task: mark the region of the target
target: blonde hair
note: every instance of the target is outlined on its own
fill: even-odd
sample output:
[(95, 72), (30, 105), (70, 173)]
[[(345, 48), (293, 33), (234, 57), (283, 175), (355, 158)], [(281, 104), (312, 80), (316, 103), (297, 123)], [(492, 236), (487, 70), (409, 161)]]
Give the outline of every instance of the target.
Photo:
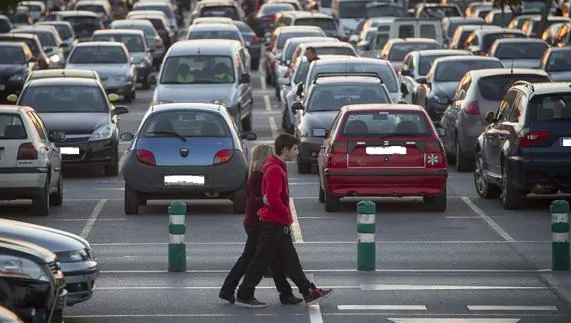
[(258, 144), (252, 149), (249, 167), (249, 172), (251, 173), (257, 171), (261, 171), (262, 168), (268, 157), (273, 154), (274, 151), (273, 146), (265, 144)]

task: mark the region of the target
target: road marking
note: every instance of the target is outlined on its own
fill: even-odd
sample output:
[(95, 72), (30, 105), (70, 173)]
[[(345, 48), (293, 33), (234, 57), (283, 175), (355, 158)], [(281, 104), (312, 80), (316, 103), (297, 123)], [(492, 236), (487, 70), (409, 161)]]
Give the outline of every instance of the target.
[(265, 80), (265, 76), (263, 75), (262, 75), (260, 77), (261, 88), (262, 90), (266, 90), (267, 89), (267, 85)]
[[(532, 274), (536, 274), (542, 272), (548, 272), (552, 269), (526, 270), (492, 270), (472, 269), (474, 270), (466, 269), (441, 269), (437, 270), (417, 269), (376, 269), (375, 272), (386, 273), (461, 273), (468, 274), (491, 273), (500, 274), (509, 273)], [(99, 273), (112, 275), (113, 274), (167, 274), (170, 272), (166, 270), (103, 270)], [(304, 272), (309, 273), (362, 273), (354, 269), (304, 269)], [(187, 270), (186, 273), (191, 274), (221, 274), (226, 275), (229, 270), (209, 269), (205, 269), (201, 270)]]
[(476, 205), (467, 197), (461, 197), (462, 201), (466, 204), (480, 217), (500, 236), (505, 240), (507, 241), (514, 242), (515, 240), (505, 231), (492, 219), (482, 210)]
[(320, 306), (319, 304), (312, 304), (308, 306), (308, 311), (309, 315), (310, 323), (323, 323), (323, 318), (321, 313)]
[(298, 217), (298, 219), (323, 219), (330, 218), (332, 217), (320, 216), (309, 216), (307, 217)]
[(516, 318), (386, 318), (390, 321), (397, 323), (517, 323), (522, 319)]
[(468, 305), (467, 308), (471, 311), (558, 311), (557, 306), (504, 306), (482, 305)]
[(85, 239), (87, 238), (99, 214), (102, 210), (104, 206), (107, 201), (107, 199), (101, 199), (96, 205), (93, 210), (91, 214), (83, 228), (80, 234), (81, 237)]
[(293, 222), (291, 226), (293, 234), (294, 242), (299, 243), (304, 243), (302, 236), (302, 234), (299, 222), (296, 209), (294, 202), (292, 198), (289, 199), (289, 204)]
[(430, 290), (535, 290), (548, 289), (548, 287), (540, 286), (471, 286), (443, 285), (412, 285), (368, 284), (361, 284), (361, 289), (365, 291), (407, 291)]
[(425, 311), (429, 309), (424, 305), (337, 305), (338, 310), (406, 310)]
[[(272, 116), (272, 117), (267, 118), (269, 119), (269, 123), (271, 131), (273, 138), (276, 138), (278, 135), (278, 131), (277, 126), (275, 121), (275, 117)], [(285, 162), (288, 163), (290, 162)]]
[(480, 219), (480, 217), (474, 216), (446, 216), (447, 219)]
[[(97, 290), (101, 291), (128, 290), (219, 290), (221, 286), (111, 286), (103, 287), (97, 286)], [(321, 288), (344, 289), (359, 289), (359, 286), (320, 286)], [(276, 286), (257, 286), (256, 289), (268, 289), (275, 290)]]
[(266, 111), (271, 111), (272, 109), (272, 107), (269, 95), (267, 95), (267, 94), (263, 96), (265, 107)]
[[(515, 242), (501, 241), (376, 241), (375, 243), (380, 245), (383, 244), (452, 244), (506, 244), (515, 243), (519, 244), (526, 243), (534, 244), (541, 243), (552, 243), (552, 241), (519, 241)], [(153, 242), (131, 243), (125, 243), (119, 242), (115, 243), (112, 242), (108, 243), (92, 243), (91, 246), (126, 246), (149, 245), (155, 245), (160, 246), (168, 244), (167, 242)], [(185, 244), (192, 245), (239, 245), (243, 246), (244, 242), (185, 242)], [(348, 244), (352, 245), (358, 243), (355, 241), (304, 241), (304, 244)], [(334, 217), (326, 217), (330, 219)]]
[(212, 313), (198, 314), (111, 314), (103, 315), (105, 314), (97, 315), (67, 315), (64, 317), (69, 318), (85, 319), (92, 318), (132, 318), (139, 317), (143, 318), (148, 317), (168, 317), (172, 318), (179, 317), (223, 317), (240, 316), (244, 315), (261, 316), (304, 316), (307, 314), (301, 313), (276, 314), (268, 313), (256, 313), (244, 312), (244, 314), (240, 313), (210, 314)]
[[(48, 219), (48, 221), (60, 222), (79, 222), (89, 220), (88, 218), (78, 218), (74, 219), (70, 218), (71, 219)], [(128, 220), (125, 218), (103, 218), (101, 219), (96, 220), (98, 221), (123, 221)]]

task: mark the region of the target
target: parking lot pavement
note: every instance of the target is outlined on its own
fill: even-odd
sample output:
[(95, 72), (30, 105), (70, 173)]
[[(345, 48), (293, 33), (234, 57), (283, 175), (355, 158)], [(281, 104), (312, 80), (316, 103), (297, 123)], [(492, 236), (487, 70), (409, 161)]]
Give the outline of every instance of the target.
[[(64, 206), (53, 208), (48, 217), (39, 217), (28, 214), (29, 204), (21, 201), (0, 203), (0, 217), (40, 224), (72, 232), (88, 238), (102, 267), (94, 299), (67, 309), (67, 322), (261, 322), (326, 322), (499, 322), (571, 322), (570, 300), (571, 277), (568, 273), (548, 272), (551, 265), (549, 201), (532, 201), (526, 210), (508, 212), (495, 200), (482, 200), (476, 196), (471, 173), (460, 173), (450, 170), (448, 185), (448, 210), (443, 213), (425, 213), (420, 199), (377, 199), (376, 231), (376, 272), (356, 272), (356, 200), (345, 201), (339, 212), (327, 213), (318, 201), (317, 174), (298, 174), (295, 163), (288, 163), (291, 201), (295, 216), (294, 236), (301, 261), (309, 276), (317, 285), (335, 287), (335, 294), (317, 306), (280, 306), (271, 280), (263, 280), (257, 296), (271, 305), (264, 310), (249, 310), (226, 304), (217, 298), (218, 289), (228, 271), (242, 250), (245, 237), (241, 216), (232, 214), (230, 202), (222, 201), (189, 201), (186, 232), (188, 273), (168, 273), (167, 268), (168, 218), (167, 208), (170, 201), (151, 201), (141, 209), (141, 215), (129, 216), (123, 214), (123, 181), (121, 176), (112, 178), (81, 170), (65, 170)], [(257, 142), (245, 142), (250, 147), (259, 142), (270, 143), (280, 131), (281, 111), (272, 88), (266, 87), (256, 72), (252, 77), (255, 88), (254, 130), (258, 135)], [(140, 90), (134, 103), (128, 104), (129, 114), (121, 116), (120, 127), (122, 132), (135, 132), (148, 106), (153, 92)], [(130, 143), (121, 143), (123, 151)]]

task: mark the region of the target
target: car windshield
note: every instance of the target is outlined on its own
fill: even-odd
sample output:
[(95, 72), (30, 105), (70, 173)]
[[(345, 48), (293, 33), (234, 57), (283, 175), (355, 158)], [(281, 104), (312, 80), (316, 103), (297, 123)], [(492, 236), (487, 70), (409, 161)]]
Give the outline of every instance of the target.
[(504, 74), (498, 75), (484, 77), (479, 80), (477, 85), (481, 96), (486, 100), (495, 101), (501, 101), (503, 97), (511, 85), (517, 81), (522, 80), (534, 83), (535, 82), (551, 82), (548, 77), (535, 74)]
[(291, 38), (300, 37), (324, 37), (324, 34), (319, 32), (313, 31), (304, 31), (302, 32), (280, 32), (278, 38), (278, 49), (283, 49), (284, 46), (286, 41)]
[(3, 33), (7, 33), (11, 31), (11, 25), (9, 21), (5, 19), (0, 19), (0, 34)]
[(215, 113), (206, 111), (194, 111), (185, 110), (181, 111), (168, 111), (160, 112), (150, 116), (145, 123), (144, 127), (141, 132), (141, 137), (158, 137), (167, 136), (196, 137), (229, 137), (230, 133), (225, 121), (221, 116)]
[[(433, 135), (427, 119), (421, 112), (410, 111), (376, 111), (374, 112), (357, 112), (349, 114), (344, 121), (340, 128), (342, 137), (380, 138), (384, 137), (399, 136), (402, 132), (402, 135), (418, 137), (429, 137)], [(406, 127), (399, 127), (402, 122), (406, 122)], [(400, 131), (405, 128), (407, 132)]]
[(324, 30), (334, 30), (338, 29), (333, 19), (325, 18), (306, 18), (302, 19), (296, 19), (294, 23), (295, 26), (312, 26), (319, 27)]
[(462, 20), (458, 21), (450, 22), (446, 31), (448, 38), (451, 38), (458, 27), (464, 25), (483, 25), (485, 21), (479, 20), (474, 21), (472, 20), (467, 20), (465, 21)]
[(476, 70), (496, 68), (502, 68), (504, 67), (502, 63), (498, 61), (494, 60), (451, 60), (444, 62), (439, 62), (435, 69), (433, 77), (433, 81), (438, 82), (459, 82), (467, 71)]
[[(433, 63), (435, 59), (442, 57), (456, 56), (457, 55), (444, 54), (440, 54), (442, 55), (422, 55), (420, 56), (418, 68), (419, 72), (418, 71), (419, 76), (425, 76), (428, 72), (432, 66)], [(457, 56), (462, 56), (463, 55), (459, 55)]]
[(79, 4), (76, 6), (76, 10), (87, 11), (93, 12), (96, 13), (101, 14), (105, 13), (105, 9), (104, 6), (100, 5), (92, 4)]
[(246, 23), (239, 21), (233, 21), (234, 25), (238, 27), (238, 28), (242, 34), (254, 34), (254, 32)]
[(457, 17), (462, 16), (462, 14), (458, 9), (456, 6), (436, 6), (434, 7), (425, 7), (422, 12), (422, 16), (425, 18), (437, 18), (439, 19), (445, 17)]
[(39, 113), (104, 113), (108, 111), (107, 101), (104, 94), (98, 86), (75, 86), (67, 83), (65, 86), (37, 86), (28, 87), (23, 93), (19, 104), (32, 107)]
[(398, 6), (384, 5), (378, 5), (374, 6), (370, 6), (366, 7), (366, 18), (385, 17), (404, 17), (404, 11), (403, 7)]
[(173, 18), (173, 12), (166, 7), (167, 6), (163, 6), (157, 5), (159, 6), (147, 5), (141, 5), (143, 6), (138, 6), (132, 9), (132, 11), (154, 11), (154, 10), (158, 11), (162, 11), (169, 19)]
[(108, 34), (102, 34), (98, 35), (94, 35), (92, 38), (93, 41), (104, 41), (119, 42), (125, 44), (125, 45), (130, 53), (137, 52), (144, 52), (145, 50), (144, 41), (142, 37), (134, 35)]
[(398, 91), (397, 86), (397, 80), (392, 68), (386, 64), (372, 64), (355, 63), (351, 64), (332, 64), (324, 67), (312, 69), (312, 77), (318, 74), (323, 73), (370, 73), (375, 73), (382, 79), (384, 84), (387, 88), (389, 92), (393, 93)]
[(233, 20), (239, 20), (238, 12), (234, 6), (208, 6), (210, 7), (206, 7), (202, 8), (200, 16), (203, 17), (225, 17), (230, 18)]
[(499, 39), (516, 38), (527, 38), (524, 34), (516, 33), (495, 33), (493, 34), (489, 34), (485, 36), (484, 37), (482, 49), (485, 50), (489, 50), (489, 49), (493, 43), (494, 42)]
[(282, 4), (277, 4), (263, 5), (260, 11), (260, 15), (263, 16), (271, 15), (284, 11), (292, 11), (296, 9), (290, 4), (284, 3), (280, 3)]
[(9, 46), (0, 46), (0, 64), (15, 65), (22, 65), (26, 64), (26, 58), (23, 51), (21, 47)]
[(190, 32), (188, 38), (189, 40), (204, 39), (219, 39), (234, 40), (241, 41), (240, 37), (239, 32), (235, 31), (213, 30), (208, 31), (194, 31)]
[(73, 30), (68, 27), (69, 26), (59, 24), (53, 25), (51, 25), (55, 27), (59, 35), (62, 40), (70, 39), (70, 38), (74, 37), (73, 32)]
[(558, 119), (571, 119), (571, 93), (563, 93), (540, 95), (534, 95), (530, 101), (527, 110), (528, 120), (532, 122), (534, 121), (538, 122), (545, 121), (554, 121)]
[(339, 7), (338, 12), (339, 18), (344, 19), (361, 19), (367, 16), (367, 1), (339, 1)]
[(55, 37), (54, 36), (51, 32), (30, 29), (26, 29), (26, 30), (17, 31), (15, 32), (29, 33), (34, 34), (38, 37), (40, 42), (44, 47), (49, 46), (57, 46)]
[(192, 56), (175, 56), (167, 58), (163, 65), (163, 71), (160, 80), (160, 84), (209, 84), (234, 83), (235, 79), (235, 73), (231, 56), (220, 56), (194, 55)]
[(571, 71), (571, 50), (566, 50), (562, 51), (555, 51), (550, 54), (549, 59), (546, 66), (546, 70), (550, 72), (558, 72)]
[(500, 59), (541, 59), (545, 51), (548, 47), (547, 43), (501, 43), (496, 49), (494, 56)]
[(127, 56), (121, 47), (115, 46), (84, 46), (80, 47), (76, 47), (71, 54), (71, 56), (68, 61), (73, 64), (126, 64), (130, 61)]
[(352, 48), (336, 46), (332, 46), (330, 47), (317, 47), (315, 48), (318, 56), (321, 55), (336, 55), (353, 56), (357, 56), (353, 49)]
[(302, 60), (298, 66), (296, 71), (295, 74), (294, 84), (298, 84), (301, 82), (305, 81), (309, 68), (310, 63), (306, 60)]
[(391, 46), (390, 51), (388, 55), (388, 60), (391, 61), (397, 61), (395, 62), (403, 61), (405, 56), (409, 53), (413, 51), (425, 50), (432, 49), (439, 49), (442, 47), (437, 43), (419, 43), (407, 42), (405, 43), (396, 43)]
[(154, 36), (156, 35), (155, 30), (153, 27), (146, 25), (126, 25), (118, 24), (112, 26), (112, 29), (121, 29), (138, 30), (143, 31), (144, 35), (147, 36)]
[(336, 111), (345, 105), (358, 104), (383, 103), (390, 103), (391, 101), (388, 96), (378, 84), (328, 84), (326, 85), (318, 85), (311, 91), (307, 106), (305, 110), (309, 112), (330, 111)]
[(18, 114), (10, 113), (0, 113), (0, 140), (26, 139), (27, 139), (27, 136), (25, 128), (21, 118)]

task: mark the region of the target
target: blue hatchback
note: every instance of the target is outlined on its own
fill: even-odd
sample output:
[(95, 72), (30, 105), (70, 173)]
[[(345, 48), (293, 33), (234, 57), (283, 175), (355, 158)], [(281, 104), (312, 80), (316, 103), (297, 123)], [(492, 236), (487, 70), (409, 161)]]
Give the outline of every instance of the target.
[(136, 134), (126, 133), (121, 134), (121, 139), (132, 143), (126, 154), (122, 170), (125, 182), (124, 199), (124, 209), (126, 214), (138, 214), (140, 205), (145, 205), (148, 200), (173, 199), (229, 199), (233, 201), (233, 211), (238, 214), (245, 212), (246, 186), (248, 171), (248, 154), (242, 140), (256, 140), (257, 136), (253, 133), (240, 134), (230, 114), (224, 106), (204, 103), (172, 103), (152, 106), (146, 114)]

